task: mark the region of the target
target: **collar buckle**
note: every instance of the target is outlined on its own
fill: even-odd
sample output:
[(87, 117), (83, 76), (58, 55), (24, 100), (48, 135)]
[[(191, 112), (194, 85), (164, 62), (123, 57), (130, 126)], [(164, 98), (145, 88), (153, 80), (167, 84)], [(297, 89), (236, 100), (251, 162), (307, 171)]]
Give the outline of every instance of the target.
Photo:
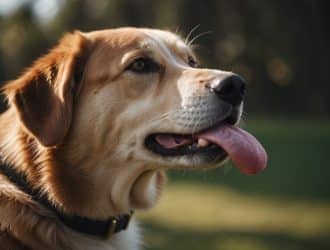
[(126, 230), (128, 227), (131, 219), (134, 212), (132, 211), (131, 210), (128, 214), (120, 215), (119, 217), (115, 218), (113, 218), (110, 220), (108, 230), (106, 236), (107, 239), (111, 238), (113, 235), (114, 234), (123, 230)]
[(111, 238), (114, 233), (115, 233), (118, 221), (116, 220), (118, 219), (112, 219), (110, 223), (110, 224), (106, 237), (107, 239)]

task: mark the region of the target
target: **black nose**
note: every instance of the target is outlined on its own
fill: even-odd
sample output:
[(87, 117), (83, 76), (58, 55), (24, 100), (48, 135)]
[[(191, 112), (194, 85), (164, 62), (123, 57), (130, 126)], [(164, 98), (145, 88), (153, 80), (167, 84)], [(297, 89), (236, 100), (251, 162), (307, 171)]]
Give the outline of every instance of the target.
[(244, 79), (238, 75), (234, 74), (229, 76), (228, 76), (220, 81), (217, 86), (213, 87), (214, 92), (218, 95), (218, 97), (224, 101), (233, 105), (237, 105), (241, 103), (243, 99), (245, 91), (246, 83)]

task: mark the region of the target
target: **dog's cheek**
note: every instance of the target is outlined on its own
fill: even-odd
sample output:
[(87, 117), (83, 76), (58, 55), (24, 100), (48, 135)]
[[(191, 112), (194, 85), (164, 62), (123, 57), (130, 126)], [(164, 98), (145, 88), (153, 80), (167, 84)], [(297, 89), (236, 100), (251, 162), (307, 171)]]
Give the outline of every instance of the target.
[(132, 208), (137, 209), (146, 209), (150, 208), (154, 206), (158, 200), (162, 192), (162, 188), (166, 181), (166, 175), (164, 171), (161, 170), (157, 171), (153, 170), (147, 172), (143, 174), (137, 179), (132, 188), (130, 197), (131, 203)]

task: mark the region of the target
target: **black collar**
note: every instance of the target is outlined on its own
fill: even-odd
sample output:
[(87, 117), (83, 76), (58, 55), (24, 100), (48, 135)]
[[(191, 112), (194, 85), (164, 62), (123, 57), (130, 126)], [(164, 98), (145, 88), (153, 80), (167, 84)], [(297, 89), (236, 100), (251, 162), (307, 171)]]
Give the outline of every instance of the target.
[(32, 189), (27, 180), (26, 176), (20, 173), (16, 172), (13, 168), (6, 164), (1, 161), (0, 164), (0, 171), (12, 182), (22, 191), (31, 196), (32, 199), (38, 203), (43, 205), (56, 214), (56, 215), (62, 223), (73, 230), (86, 234), (99, 237), (105, 239), (110, 238), (114, 234), (126, 229), (128, 227), (130, 219), (133, 213), (126, 214), (120, 215), (116, 217), (111, 217), (106, 220), (97, 220), (79, 216), (77, 215), (68, 215), (61, 212), (55, 207), (39, 189)]

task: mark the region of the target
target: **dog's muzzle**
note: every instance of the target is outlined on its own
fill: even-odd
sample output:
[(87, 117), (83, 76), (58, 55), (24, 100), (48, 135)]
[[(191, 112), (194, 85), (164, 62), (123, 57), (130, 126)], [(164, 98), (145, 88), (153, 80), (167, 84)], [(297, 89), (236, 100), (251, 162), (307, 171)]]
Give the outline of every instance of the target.
[(201, 92), (195, 93), (190, 96), (183, 97), (183, 102), (182, 107), (171, 115), (170, 118), (174, 124), (178, 125), (183, 133), (193, 133), (210, 127), (220, 122), (225, 122), (231, 124), (236, 124), (240, 117), (245, 89), (246, 83), (243, 78), (235, 74), (230, 74), (222, 77), (220, 76), (205, 84), (205, 90)]
[(214, 78), (205, 84), (204, 91), (198, 91), (198, 94), (193, 93), (189, 96), (185, 97), (182, 107), (171, 115), (172, 124), (176, 124), (177, 131), (168, 131), (152, 134), (148, 136), (145, 143), (147, 148), (156, 153), (165, 157), (173, 157), (184, 156), (192, 158), (207, 159), (204, 161), (213, 163), (222, 162), (228, 155), (241, 171), (247, 174), (252, 174), (258, 172), (266, 167), (267, 159), (267, 155), (261, 144), (249, 133), (235, 126), (240, 118), (242, 110), (242, 105), (246, 83), (239, 75), (228, 73), (221, 77)]

